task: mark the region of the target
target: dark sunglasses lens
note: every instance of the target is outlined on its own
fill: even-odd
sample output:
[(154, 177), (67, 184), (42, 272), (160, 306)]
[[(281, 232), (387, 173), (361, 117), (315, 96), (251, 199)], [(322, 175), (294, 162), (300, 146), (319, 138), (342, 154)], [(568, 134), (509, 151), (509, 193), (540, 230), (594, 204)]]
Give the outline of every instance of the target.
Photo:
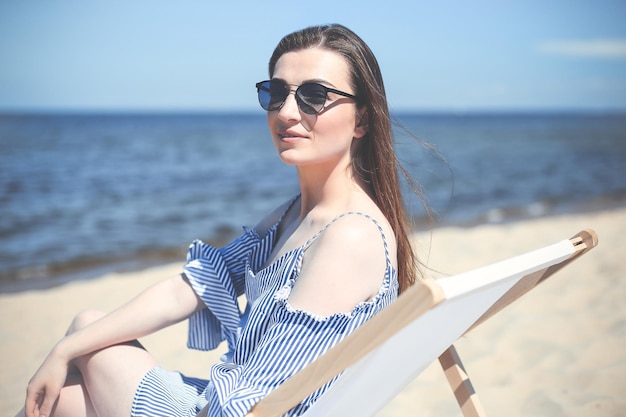
[(269, 82), (265, 81), (267, 82), (262, 82), (257, 84), (258, 99), (259, 103), (263, 109), (268, 110), (269, 108), (270, 95), (269, 92)]
[[(306, 83), (299, 86), (296, 91), (296, 97), (299, 108), (306, 114), (317, 114), (324, 108), (327, 98), (327, 90), (323, 85), (315, 83)], [(261, 107), (267, 111), (272, 111), (279, 110), (282, 106), (290, 93), (290, 89), (288, 85), (283, 82), (274, 80), (269, 80), (257, 84), (258, 98)]]
[(323, 109), (327, 99), (327, 92), (325, 86), (315, 83), (304, 83), (297, 90), (297, 97), (302, 111), (308, 114), (317, 114)]
[(258, 94), (258, 99), (261, 107), (267, 111), (271, 111), (279, 109), (282, 105), (289, 93), (287, 86), (283, 83), (275, 81), (265, 81), (257, 84)]

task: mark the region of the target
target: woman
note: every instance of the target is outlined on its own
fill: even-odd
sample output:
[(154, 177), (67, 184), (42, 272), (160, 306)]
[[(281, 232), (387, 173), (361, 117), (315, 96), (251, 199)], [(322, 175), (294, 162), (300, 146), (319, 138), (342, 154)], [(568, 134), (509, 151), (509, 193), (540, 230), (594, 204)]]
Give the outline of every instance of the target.
[[(220, 250), (198, 241), (191, 244), (183, 274), (156, 285), (110, 314), (90, 311), (77, 315), (64, 338), (54, 347), (29, 384), (26, 401), (26, 416), (193, 416), (197, 414), (240, 416), (283, 381), (309, 363), (395, 299), (398, 293), (412, 284), (416, 271), (416, 260), (411, 249), (397, 174), (398, 166), (392, 143), (391, 127), (381, 73), (372, 52), (358, 36), (341, 25), (311, 27), (286, 36), (279, 43), (269, 62), (270, 80), (257, 83), (260, 105), (265, 109), (273, 143), (283, 163), (296, 166), (301, 193), (271, 213), (254, 228), (244, 228), (244, 235)], [(185, 319), (190, 318), (189, 347), (209, 350), (225, 339), (230, 347), (224, 363), (212, 366), (210, 382), (164, 371), (135, 339)], [(291, 415), (301, 414), (328, 388), (330, 382), (293, 409)], [(249, 306), (242, 320), (236, 298), (245, 291)]]

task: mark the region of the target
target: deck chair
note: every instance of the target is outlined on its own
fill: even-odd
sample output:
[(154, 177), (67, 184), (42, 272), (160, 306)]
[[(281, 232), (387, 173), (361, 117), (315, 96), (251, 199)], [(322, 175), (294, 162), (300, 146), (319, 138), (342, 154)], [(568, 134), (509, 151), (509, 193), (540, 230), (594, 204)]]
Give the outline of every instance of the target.
[(453, 344), (457, 339), (533, 288), (538, 284), (597, 245), (597, 236), (593, 230), (585, 230), (571, 238), (537, 250), (468, 272), (435, 280), (421, 280), (405, 292), (393, 303), (313, 362), (282, 384), (253, 407), (246, 417), (266, 417), (281, 416), (327, 382), (340, 375), (328, 391), (306, 411), (304, 417), (374, 416), (388, 402), (435, 360), (439, 359), (464, 417), (483, 417), (485, 413), (457, 354)]

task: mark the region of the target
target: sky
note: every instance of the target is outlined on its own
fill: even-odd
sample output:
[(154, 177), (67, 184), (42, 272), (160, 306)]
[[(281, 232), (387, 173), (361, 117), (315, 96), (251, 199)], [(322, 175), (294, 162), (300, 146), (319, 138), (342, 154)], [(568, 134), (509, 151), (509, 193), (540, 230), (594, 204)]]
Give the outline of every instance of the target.
[(471, 1), (325, 0), (290, 2), (266, 1), (154, 0), (58, 0), (52, 1), (0, 0), (0, 112), (43, 111), (242, 111), (259, 110), (254, 83), (267, 78), (267, 62), (280, 37), (304, 27), (324, 23), (341, 23), (352, 29), (368, 43), (380, 63), (392, 111), (497, 111), (558, 110), (626, 111), (626, 0), (477, 0)]

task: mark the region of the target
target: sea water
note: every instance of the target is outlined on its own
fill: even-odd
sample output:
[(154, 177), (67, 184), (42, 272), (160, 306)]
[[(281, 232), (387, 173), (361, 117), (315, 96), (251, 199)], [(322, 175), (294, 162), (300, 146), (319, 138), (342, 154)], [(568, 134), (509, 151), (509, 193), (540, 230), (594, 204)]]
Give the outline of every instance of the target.
[[(253, 225), (266, 213), (299, 192), (294, 169), (281, 163), (272, 145), (263, 114), (164, 114), (0, 115), (0, 281), (43, 279), (114, 265), (142, 265), (184, 259), (186, 245), (197, 238), (220, 245), (238, 234), (242, 225)], [(435, 224), (471, 225), (479, 223), (502, 222), (574, 211), (602, 209), (626, 201), (626, 114), (438, 114), (396, 114), (399, 125), (394, 128), (399, 158), (412, 177), (418, 180), (435, 215)], [(427, 228), (424, 209), (405, 182), (406, 203), (419, 228)]]

